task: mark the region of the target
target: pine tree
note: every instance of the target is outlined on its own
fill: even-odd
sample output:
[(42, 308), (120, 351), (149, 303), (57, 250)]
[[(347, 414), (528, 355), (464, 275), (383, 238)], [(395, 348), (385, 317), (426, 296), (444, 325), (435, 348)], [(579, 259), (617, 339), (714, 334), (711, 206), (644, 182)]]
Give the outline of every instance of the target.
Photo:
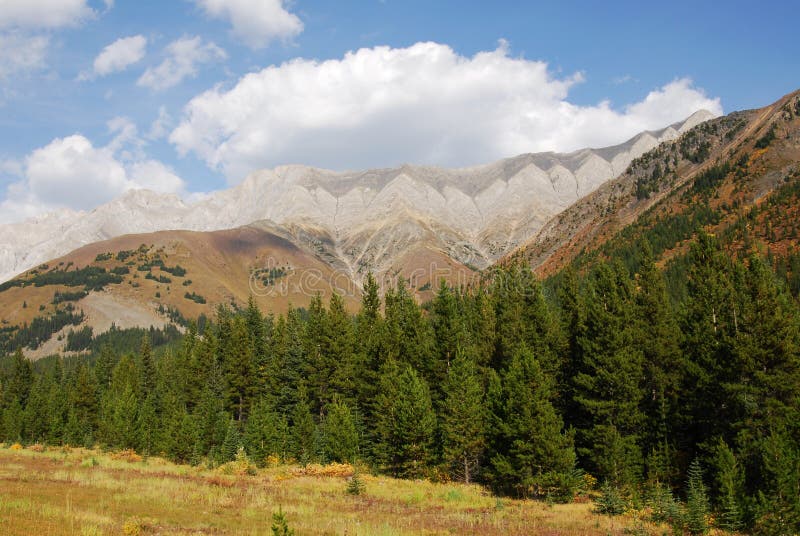
[(740, 503), (743, 490), (743, 473), (733, 452), (724, 441), (720, 440), (715, 452), (715, 462), (717, 478), (719, 513), (719, 527), (731, 532), (737, 532), (743, 527), (742, 510)]
[[(97, 398), (97, 387), (93, 375), (84, 361), (78, 367), (74, 380), (67, 393), (68, 404), (72, 409), (72, 414), (74, 421), (72, 429), (73, 434), (80, 432), (80, 436), (72, 435), (70, 442), (75, 445), (91, 446), (94, 440), (94, 433), (97, 426), (100, 409), (100, 405)], [(131, 381), (136, 381), (134, 376)]]
[(239, 448), (243, 446), (238, 424), (236, 420), (230, 419), (227, 426), (225, 438), (221, 446), (219, 461), (223, 463), (234, 461), (238, 452)]
[(94, 367), (94, 373), (99, 389), (98, 396), (102, 397), (103, 393), (109, 388), (113, 371), (117, 361), (110, 344), (106, 343), (102, 347)]
[(673, 474), (671, 459), (675, 434), (673, 428), (678, 426), (681, 405), (680, 392), (684, 366), (682, 362), (680, 344), (681, 334), (669, 301), (663, 276), (656, 266), (649, 243), (645, 240), (641, 247), (640, 269), (637, 275), (637, 290), (635, 295), (636, 323), (634, 332), (635, 346), (640, 349), (643, 359), (643, 384), (642, 413), (647, 416), (645, 429), (641, 439), (643, 450), (652, 454), (648, 458), (648, 475), (657, 481), (670, 480)]
[(486, 413), (484, 408), (483, 391), (474, 361), (458, 351), (449, 368), (444, 388), (445, 396), (440, 414), (441, 420), (443, 460), (452, 478), (469, 483), (476, 478), (486, 443), (485, 433), (486, 421)]
[[(366, 422), (373, 422), (372, 405), (377, 393), (383, 356), (381, 350), (383, 326), (383, 320), (380, 312), (381, 304), (378, 285), (372, 274), (368, 273), (364, 283), (361, 306), (360, 310), (355, 319), (355, 345), (356, 351), (353, 374), (356, 397), (356, 406), (363, 412)], [(371, 441), (371, 437), (368, 433), (367, 441)]]
[(263, 397), (254, 404), (251, 413), (245, 426), (244, 441), (247, 452), (257, 465), (264, 466), (268, 457), (274, 455), (282, 459), (287, 459), (288, 428), (285, 421)]
[(139, 388), (137, 394), (145, 397), (154, 392), (156, 385), (156, 370), (153, 358), (150, 337), (147, 333), (142, 339), (137, 366), (139, 374)]
[[(245, 421), (250, 402), (256, 390), (255, 381), (254, 354), (253, 342), (250, 337), (245, 320), (241, 317), (233, 317), (224, 323), (220, 324), (219, 348), (221, 365), (226, 382), (226, 392), (227, 408), (239, 423)], [(227, 332), (223, 334), (223, 330)]]
[(687, 372), (683, 387), (686, 424), (681, 442), (691, 445), (709, 444), (714, 437), (725, 437), (725, 424), (734, 421), (729, 412), (731, 406), (724, 392), (724, 385), (732, 382), (737, 374), (730, 365), (731, 343), (740, 315), (734, 297), (733, 286), (730, 275), (734, 271), (729, 260), (722, 253), (716, 239), (701, 231), (690, 253), (690, 266), (688, 274), (688, 299), (683, 317), (682, 330), (685, 335), (683, 349), (687, 362)]
[(386, 461), (388, 470), (391, 474), (407, 478), (415, 478), (423, 476), (428, 469), (433, 457), (433, 442), (436, 425), (436, 416), (433, 410), (430, 394), (427, 384), (411, 366), (405, 364), (397, 376), (397, 387), (392, 400), (386, 400), (387, 412), (381, 416), (382, 424), (380, 428), (382, 432), (380, 448)]
[(23, 408), (26, 406), (27, 400), (33, 381), (33, 373), (30, 361), (23, 354), (19, 347), (12, 356), (10, 372), (7, 380), (4, 386), (3, 393), (5, 398), (4, 402), (7, 406), (15, 401)]
[(586, 468), (616, 486), (633, 484), (637, 481), (641, 464), (641, 453), (638, 434), (644, 419), (640, 411), (642, 372), (642, 355), (633, 345), (633, 322), (630, 284), (623, 267), (600, 264), (589, 283), (585, 327), (579, 341), (581, 352), (581, 370), (574, 380), (580, 420), (576, 422), (578, 430), (578, 450)]
[(4, 441), (13, 442), (17, 442), (22, 441), (23, 433), (24, 411), (18, 400), (13, 399), (11, 403), (2, 411), (2, 422), (0, 422), (2, 426), (2, 434)]
[(326, 413), (322, 428), (323, 443), (322, 448), (325, 461), (344, 462), (355, 463), (359, 454), (359, 437), (354, 416), (346, 403), (336, 397), (326, 408)]
[(46, 382), (44, 376), (39, 375), (34, 378), (32, 386), (30, 390), (27, 403), (24, 412), (24, 434), (26, 441), (34, 443), (40, 443), (46, 440), (48, 431), (48, 405), (47, 397), (51, 388)]
[(690, 466), (687, 475), (688, 479), (687, 484), (686, 521), (688, 531), (692, 534), (704, 534), (708, 532), (709, 528), (707, 518), (710, 512), (709, 501), (706, 488), (703, 479), (703, 471), (699, 462), (696, 458)]
[(490, 405), (492, 437), (490, 453), (491, 459), (491, 471), (489, 476), (494, 488), (503, 493), (524, 497), (548, 497), (564, 499), (570, 499), (574, 491), (570, 484), (570, 478), (575, 468), (575, 456), (572, 437), (563, 431), (563, 423), (552, 404), (553, 390), (552, 379), (548, 377), (530, 350), (523, 346), (517, 350), (500, 382), (495, 378), (492, 385)]
[(292, 440), (294, 456), (304, 465), (312, 462), (316, 457), (314, 446), (316, 428), (309, 404), (306, 401), (305, 388), (301, 385), (298, 395), (300, 401), (296, 404), (292, 414), (292, 419), (290, 432)]

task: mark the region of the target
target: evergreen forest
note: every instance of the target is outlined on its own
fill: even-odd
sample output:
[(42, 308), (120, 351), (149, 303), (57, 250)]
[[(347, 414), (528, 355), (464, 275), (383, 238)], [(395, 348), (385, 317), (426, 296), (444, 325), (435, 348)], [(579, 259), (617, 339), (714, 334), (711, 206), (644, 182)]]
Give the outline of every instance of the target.
[(383, 294), (371, 275), (366, 280), (360, 309), (352, 315), (339, 295), (315, 298), (307, 309), (291, 309), (286, 315), (264, 315), (252, 301), (244, 308), (219, 307), (215, 319), (189, 325), (185, 335), (155, 348), (152, 333), (141, 329), (135, 351), (106, 342), (86, 357), (50, 357), (31, 363), (18, 350), (0, 360), (0, 439), (8, 442), (83, 445), (161, 455), (181, 463), (218, 465), (244, 455), (257, 464), (356, 462), (393, 477), (478, 482), (499, 495), (565, 502), (596, 487), (600, 511), (615, 513), (632, 504), (651, 503), (653, 515), (693, 533), (704, 533), (710, 523), (727, 530), (774, 534), (797, 533), (800, 519), (800, 305), (787, 280), (792, 270), (756, 253), (733, 257), (710, 235), (701, 232), (679, 264), (679, 291), (671, 291), (647, 241), (638, 244), (634, 262), (623, 263), (611, 256), (541, 281), (522, 263), (495, 268), (479, 286), (452, 289), (442, 282), (433, 300), (420, 306), (402, 280)]

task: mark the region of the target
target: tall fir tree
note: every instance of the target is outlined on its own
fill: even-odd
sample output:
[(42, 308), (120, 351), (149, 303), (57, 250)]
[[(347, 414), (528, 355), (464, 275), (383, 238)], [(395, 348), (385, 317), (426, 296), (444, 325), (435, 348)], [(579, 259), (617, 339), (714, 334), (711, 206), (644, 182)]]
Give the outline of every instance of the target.
[(552, 378), (547, 375), (531, 351), (524, 345), (517, 350), (502, 377), (493, 379), (490, 391), (490, 426), (492, 435), (489, 452), (491, 467), (489, 478), (494, 488), (501, 492), (523, 497), (536, 497), (571, 498), (572, 492), (570, 479), (575, 467), (575, 455), (572, 437), (563, 430), (563, 422), (552, 404), (553, 392)]
[(576, 399), (580, 409), (580, 419), (577, 423), (578, 452), (585, 467), (602, 479), (617, 485), (635, 484), (640, 474), (642, 458), (639, 442), (639, 432), (644, 421), (640, 406), (642, 398), (642, 353), (634, 347), (632, 290), (624, 266), (600, 264), (589, 281), (585, 328), (579, 339), (582, 360), (579, 372), (575, 379)]
[(442, 455), (443, 461), (452, 479), (470, 483), (478, 477), (486, 443), (486, 416), (483, 387), (474, 360), (457, 350), (455, 358), (450, 365), (444, 388), (444, 398), (440, 413), (441, 417)]

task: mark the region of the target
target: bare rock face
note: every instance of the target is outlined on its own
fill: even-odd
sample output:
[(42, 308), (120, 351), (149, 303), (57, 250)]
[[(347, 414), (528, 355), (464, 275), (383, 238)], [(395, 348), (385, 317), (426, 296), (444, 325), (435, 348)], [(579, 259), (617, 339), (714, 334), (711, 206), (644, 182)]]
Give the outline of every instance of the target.
[(90, 243), (126, 234), (178, 229), (201, 231), (228, 229), (265, 220), (295, 242), (358, 279), (369, 270), (380, 274), (390, 269), (409, 249), (423, 247), (439, 251), (464, 264), (482, 269), (529, 238), (553, 216), (623, 172), (633, 159), (713, 116), (701, 110), (684, 121), (657, 132), (645, 132), (620, 145), (602, 149), (586, 149), (567, 154), (546, 153), (526, 154), (481, 166), (458, 169), (405, 165), (399, 168), (348, 172), (336, 172), (302, 166), (286, 166), (254, 172), (236, 187), (209, 195), (190, 205), (175, 196), (135, 190), (89, 212), (62, 211), (20, 223), (0, 226), (0, 281)]

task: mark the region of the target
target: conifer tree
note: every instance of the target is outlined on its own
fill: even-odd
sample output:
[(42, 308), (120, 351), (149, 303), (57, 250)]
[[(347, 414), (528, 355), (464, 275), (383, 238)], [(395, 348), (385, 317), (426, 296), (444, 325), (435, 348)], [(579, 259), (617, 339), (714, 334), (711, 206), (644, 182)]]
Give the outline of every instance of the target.
[(575, 468), (575, 454), (571, 436), (563, 431), (563, 423), (552, 404), (553, 390), (552, 379), (548, 377), (530, 350), (523, 346), (517, 350), (501, 380), (494, 379), (491, 391), (490, 411), (491, 426), (493, 434), (490, 451), (491, 469), (490, 480), (497, 491), (523, 497), (536, 497), (571, 498), (570, 477)]
[(387, 468), (391, 474), (407, 478), (416, 478), (424, 475), (433, 459), (433, 441), (436, 428), (436, 416), (433, 410), (429, 389), (424, 379), (409, 365), (403, 365), (396, 377), (397, 385), (393, 400), (384, 400), (387, 412), (381, 415), (382, 424), (380, 428), (382, 433), (380, 449), (383, 453), (382, 458), (387, 462)]
[(743, 527), (742, 510), (740, 503), (743, 490), (743, 473), (733, 452), (724, 441), (720, 440), (715, 451), (715, 460), (718, 494), (719, 516), (719, 527), (732, 532), (737, 532)]
[(575, 379), (576, 399), (580, 409), (580, 419), (577, 423), (578, 433), (578, 454), (582, 457), (585, 467), (602, 479), (608, 480), (614, 485), (629, 485), (637, 481), (641, 465), (641, 451), (638, 442), (638, 434), (644, 419), (640, 411), (642, 372), (642, 354), (633, 346), (631, 288), (623, 267), (601, 264), (594, 273), (589, 285), (585, 328), (579, 340), (581, 351), (581, 370)]
[(675, 434), (673, 428), (678, 426), (681, 405), (680, 394), (684, 366), (682, 362), (680, 344), (681, 334), (669, 301), (663, 276), (656, 266), (649, 243), (644, 241), (641, 247), (639, 272), (637, 276), (637, 282), (634, 338), (636, 347), (641, 351), (643, 359), (643, 382), (642, 413), (648, 417), (641, 441), (644, 452), (649, 453), (647, 463), (649, 476), (659, 481), (669, 479), (672, 474), (671, 463)]
[(359, 453), (359, 439), (355, 419), (348, 405), (337, 397), (326, 407), (326, 413), (322, 428), (322, 453), (325, 461), (342, 462), (355, 462)]
[(474, 480), (477, 475), (486, 444), (486, 413), (484, 408), (483, 391), (475, 361), (458, 351), (450, 366), (444, 388), (444, 399), (441, 411), (441, 423), (443, 460), (452, 478), (469, 483)]
[(274, 455), (283, 460), (287, 458), (288, 428), (285, 421), (263, 397), (255, 403), (245, 426), (244, 437), (245, 448), (249, 456), (260, 466), (264, 466), (268, 457)]
[(152, 353), (152, 349), (150, 340), (150, 336), (147, 334), (143, 336), (138, 357), (137, 369), (139, 373), (139, 388), (137, 393), (143, 397), (145, 397), (154, 392), (156, 385), (156, 369)]
[(110, 387), (112, 373), (117, 361), (116, 357), (110, 344), (106, 343), (102, 347), (94, 367), (94, 372), (97, 382), (99, 391), (98, 396), (102, 397), (103, 393)]
[(361, 307), (355, 321), (355, 337), (356, 353), (353, 374), (356, 393), (356, 406), (361, 409), (368, 423), (372, 420), (372, 404), (376, 396), (383, 356), (381, 350), (383, 326), (383, 321), (380, 310), (381, 304), (378, 285), (372, 273), (368, 273), (364, 283), (362, 295)]
[(707, 517), (710, 512), (709, 501), (706, 488), (703, 479), (703, 471), (699, 462), (696, 458), (690, 466), (687, 475), (688, 479), (687, 484), (686, 521), (688, 531), (692, 534), (705, 534), (709, 529)]
[(227, 407), (237, 421), (241, 424), (245, 420), (250, 402), (256, 390), (253, 347), (253, 342), (250, 337), (245, 320), (240, 317), (234, 317), (224, 324), (220, 324), (220, 330), (229, 330), (228, 334), (219, 336), (222, 369), (225, 379)]
[(227, 426), (225, 438), (221, 446), (219, 461), (223, 463), (234, 461), (238, 452), (239, 448), (243, 446), (243, 443), (239, 429), (239, 425), (237, 421), (233, 419), (230, 419)]
[(317, 457), (314, 449), (316, 426), (312, 415), (310, 406), (306, 400), (306, 393), (304, 385), (300, 385), (298, 393), (298, 401), (292, 412), (291, 427), (290, 431), (292, 440), (294, 454), (298, 461), (304, 465), (313, 461)]
[(30, 361), (23, 354), (19, 347), (12, 356), (10, 372), (7, 381), (5, 382), (3, 392), (5, 400), (5, 404), (8, 405), (15, 401), (23, 408), (26, 406), (27, 400), (33, 381), (33, 373)]

